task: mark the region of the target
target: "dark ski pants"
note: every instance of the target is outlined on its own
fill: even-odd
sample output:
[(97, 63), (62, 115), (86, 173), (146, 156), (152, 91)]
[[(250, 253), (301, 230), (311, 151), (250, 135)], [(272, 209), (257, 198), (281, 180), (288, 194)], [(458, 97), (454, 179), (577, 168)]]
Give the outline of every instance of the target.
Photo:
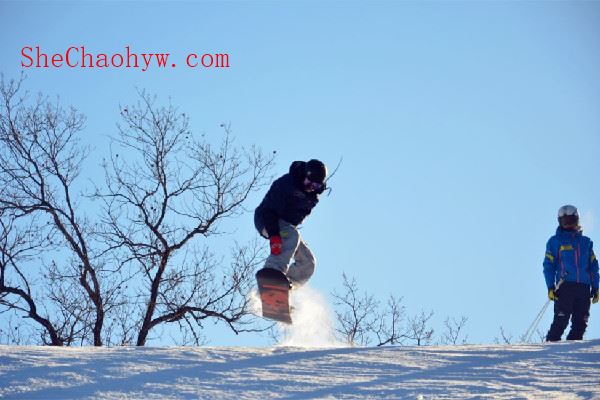
[(558, 300), (555, 301), (554, 308), (554, 319), (548, 332), (546, 339), (548, 341), (560, 341), (563, 334), (571, 318), (571, 329), (566, 339), (569, 340), (582, 340), (588, 321), (591, 301), (590, 300), (590, 285), (573, 282), (564, 282), (560, 287), (557, 294)]

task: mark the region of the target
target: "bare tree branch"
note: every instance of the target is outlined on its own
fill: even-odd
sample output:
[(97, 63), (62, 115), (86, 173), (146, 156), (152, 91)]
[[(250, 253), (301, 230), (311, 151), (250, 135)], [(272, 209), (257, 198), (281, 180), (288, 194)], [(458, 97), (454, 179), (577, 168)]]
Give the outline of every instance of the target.
[(377, 346), (392, 345), (402, 344), (404, 339), (408, 338), (408, 333), (404, 325), (404, 321), (406, 317), (405, 312), (405, 307), (401, 304), (403, 299), (391, 295), (388, 299), (387, 306), (381, 313), (378, 319), (379, 323), (374, 333), (377, 337), (378, 342)]
[(434, 313), (431, 310), (428, 314), (422, 310), (420, 313), (408, 318), (408, 332), (407, 337), (410, 339), (415, 340), (417, 346), (426, 345), (430, 344), (433, 338), (433, 334), (434, 330), (428, 327), (429, 320), (433, 317)]
[(136, 343), (144, 346), (151, 330), (162, 324), (176, 322), (186, 329), (193, 324), (201, 327), (204, 319), (213, 318), (223, 321), (236, 333), (244, 331), (247, 324), (244, 319), (249, 313), (247, 293), (251, 283), (254, 269), (261, 261), (258, 251), (258, 244), (238, 248), (231, 262), (231, 268), (218, 277), (222, 262), (204, 247), (198, 246), (198, 239), (217, 234), (220, 221), (240, 214), (248, 195), (266, 184), (266, 175), (274, 160), (255, 149), (246, 150), (235, 146), (230, 127), (222, 124), (224, 133), (215, 146), (205, 138), (195, 139), (189, 127), (188, 117), (171, 105), (161, 107), (156, 105), (156, 99), (142, 91), (138, 104), (122, 108), (119, 135), (115, 140), (110, 159), (104, 163), (107, 190), (96, 194), (103, 199), (105, 212), (103, 236), (108, 248), (121, 250), (127, 263), (136, 265), (145, 281), (144, 289), (138, 291), (140, 298), (145, 296), (143, 314)]
[[(55, 344), (145, 344), (152, 329), (164, 324), (176, 324), (184, 330), (184, 338), (202, 344), (202, 327), (207, 319), (225, 322), (235, 333), (260, 330), (250, 314), (248, 292), (253, 282), (253, 272), (265, 257), (258, 242), (233, 246), (230, 257), (217, 257), (207, 239), (219, 236), (222, 221), (238, 216), (245, 211), (244, 204), (250, 194), (267, 184), (267, 174), (273, 164), (273, 155), (266, 156), (254, 147), (247, 149), (236, 145), (229, 125), (222, 124), (219, 136), (197, 138), (191, 133), (187, 116), (171, 105), (158, 107), (154, 98), (141, 91), (138, 104), (122, 108), (118, 135), (113, 141), (109, 158), (103, 162), (106, 184), (85, 197), (79, 193), (78, 178), (90, 151), (78, 139), (86, 119), (74, 109), (66, 109), (42, 96), (32, 101), (27, 95), (20, 96), (22, 80), (6, 82), (2, 79), (0, 88), (0, 214), (5, 228), (35, 226), (22, 234), (38, 235), (40, 239), (33, 249), (31, 237), (17, 242), (14, 232), (4, 244), (0, 294), (0, 311), (9, 310), (26, 315), (42, 328), (45, 341)], [(92, 200), (101, 200), (101, 218), (91, 221), (82, 212)], [(26, 273), (21, 260), (36, 264), (36, 280)], [(40, 252), (39, 246), (52, 248), (53, 252)]]
[(336, 332), (340, 333), (348, 344), (353, 346), (357, 344), (362, 345), (368, 344), (370, 340), (369, 335), (376, 323), (378, 303), (372, 296), (365, 293), (360, 294), (355, 278), (349, 280), (344, 272), (342, 285), (344, 290), (341, 294), (333, 292), (334, 302), (342, 310), (336, 310), (335, 312), (339, 326)]
[(60, 336), (59, 331), (50, 320), (39, 311), (38, 306), (31, 288), (30, 279), (22, 270), (23, 266), (34, 259), (44, 248), (42, 236), (34, 223), (28, 226), (19, 226), (17, 216), (5, 210), (0, 210), (0, 306), (16, 312), (20, 312), (40, 325), (44, 330), (50, 339), (50, 344), (57, 346), (63, 345), (63, 340)]
[[(73, 287), (74, 281), (83, 291), (79, 306), (87, 309), (86, 313), (65, 309), (72, 302), (67, 291), (62, 291), (63, 297), (57, 296), (61, 292), (57, 287), (51, 298), (64, 317), (70, 316), (71, 320), (63, 321), (65, 326), (70, 324), (72, 333), (91, 332), (93, 345), (100, 345), (105, 313), (101, 264), (94, 254), (89, 222), (81, 213), (81, 197), (75, 190), (76, 180), (80, 174), (83, 163), (89, 153), (88, 149), (81, 145), (79, 136), (86, 119), (74, 108), (64, 109), (57, 100), (53, 102), (41, 95), (31, 102), (26, 94), (19, 97), (22, 80), (6, 82), (2, 78), (0, 93), (2, 100), (0, 111), (0, 188), (0, 210), (13, 214), (20, 219), (35, 218), (46, 220), (47, 228), (52, 231), (53, 237), (48, 236), (48, 243), (62, 247), (62, 258), (73, 258), (63, 267), (56, 267), (52, 276), (56, 279), (49, 287), (65, 284)], [(76, 339), (62, 338), (69, 343)]]
[(454, 318), (447, 317), (444, 323), (445, 329), (441, 339), (442, 343), (452, 345), (461, 344), (465, 344), (467, 340), (466, 334), (461, 340), (461, 333), (463, 332), (467, 322), (469, 318), (462, 316), (459, 321)]
[(513, 338), (512, 334), (506, 332), (502, 326), (500, 326), (500, 338), (496, 337), (494, 338), (494, 342), (498, 344), (510, 344), (513, 342)]

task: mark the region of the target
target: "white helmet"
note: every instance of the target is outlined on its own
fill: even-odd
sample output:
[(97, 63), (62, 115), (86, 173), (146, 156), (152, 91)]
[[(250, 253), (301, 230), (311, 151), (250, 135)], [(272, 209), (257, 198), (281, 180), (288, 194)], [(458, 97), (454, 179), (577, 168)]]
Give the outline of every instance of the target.
[(579, 217), (578, 211), (576, 207), (572, 205), (563, 205), (558, 211), (558, 216), (559, 218), (564, 216), (573, 215)]
[(558, 211), (558, 221), (560, 226), (565, 229), (571, 229), (579, 227), (579, 216), (578, 211), (576, 207), (572, 205), (565, 205), (560, 207)]

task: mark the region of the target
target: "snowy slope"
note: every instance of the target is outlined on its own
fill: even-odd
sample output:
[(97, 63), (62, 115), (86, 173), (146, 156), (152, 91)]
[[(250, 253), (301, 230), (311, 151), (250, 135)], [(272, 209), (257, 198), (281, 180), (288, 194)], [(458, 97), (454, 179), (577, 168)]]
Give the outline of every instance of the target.
[(446, 347), (324, 348), (274, 347), (270, 348), (65, 348), (0, 346), (0, 399), (194, 399), (341, 398), (448, 399), (481, 398), (506, 399), (600, 399), (600, 339), (585, 342), (531, 345), (473, 345)]

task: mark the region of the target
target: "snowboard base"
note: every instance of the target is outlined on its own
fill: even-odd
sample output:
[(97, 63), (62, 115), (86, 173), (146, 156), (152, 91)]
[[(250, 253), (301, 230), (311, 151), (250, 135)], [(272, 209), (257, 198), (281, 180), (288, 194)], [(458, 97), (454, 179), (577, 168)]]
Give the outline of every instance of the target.
[(290, 313), (289, 296), (290, 285), (286, 276), (280, 271), (269, 268), (263, 268), (255, 274), (262, 305), (262, 311), (263, 317), (280, 322), (291, 324), (292, 322)]

